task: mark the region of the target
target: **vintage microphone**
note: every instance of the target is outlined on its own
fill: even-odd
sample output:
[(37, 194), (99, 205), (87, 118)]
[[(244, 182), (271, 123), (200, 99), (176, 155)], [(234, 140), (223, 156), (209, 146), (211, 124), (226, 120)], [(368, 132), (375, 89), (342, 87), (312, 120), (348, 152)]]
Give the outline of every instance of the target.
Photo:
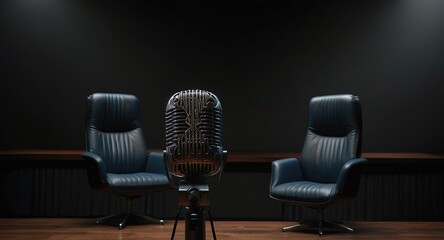
[[(205, 240), (205, 216), (204, 218), (205, 207), (209, 205), (209, 191), (218, 184), (227, 155), (221, 146), (222, 132), (222, 108), (221, 104), (216, 96), (210, 92), (202, 90), (186, 90), (174, 94), (169, 100), (166, 107), (166, 149), (164, 152), (164, 158), (167, 169), (171, 185), (179, 190), (179, 209), (177, 213), (171, 239), (174, 239), (175, 232), (179, 215), (182, 208), (185, 207), (185, 240)], [(211, 224), (214, 239), (216, 239), (214, 228), (210, 213), (208, 212)]]

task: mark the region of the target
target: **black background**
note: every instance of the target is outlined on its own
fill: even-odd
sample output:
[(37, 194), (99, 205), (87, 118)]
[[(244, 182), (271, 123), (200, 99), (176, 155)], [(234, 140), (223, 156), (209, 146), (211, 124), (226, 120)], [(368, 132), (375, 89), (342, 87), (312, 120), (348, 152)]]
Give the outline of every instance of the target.
[(263, 152), (300, 151), (307, 127), (307, 105), (310, 98), (319, 95), (345, 93), (358, 94), (362, 103), (364, 127), (363, 152), (420, 152), (443, 153), (444, 112), (442, 96), (444, 83), (444, 1), (323, 1), (311, 0), (289, 1), (160, 1), (134, 0), (120, 1), (30, 0), (2, 0), (0, 4), (0, 54), (1, 104), (0, 149), (84, 149), (84, 117), (86, 96), (94, 92), (119, 92), (137, 95), (141, 101), (144, 130), (149, 148), (164, 149), (164, 108), (169, 97), (177, 91), (188, 89), (205, 89), (217, 94), (223, 105), (223, 144), (228, 151)]

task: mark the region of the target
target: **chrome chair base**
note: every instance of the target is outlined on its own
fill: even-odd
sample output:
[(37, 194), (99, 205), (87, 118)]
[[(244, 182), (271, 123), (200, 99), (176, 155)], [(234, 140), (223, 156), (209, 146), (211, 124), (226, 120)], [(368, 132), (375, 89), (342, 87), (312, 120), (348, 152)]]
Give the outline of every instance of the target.
[(96, 220), (96, 224), (102, 224), (102, 223), (107, 225), (116, 226), (121, 230), (131, 223), (152, 223), (164, 225), (164, 220), (159, 220), (145, 215), (133, 213), (132, 210), (132, 198), (128, 197), (127, 200), (126, 212), (122, 214), (117, 214), (104, 217), (100, 218)]
[(330, 229), (339, 230), (352, 233), (354, 230), (351, 228), (339, 222), (329, 220), (325, 220), (320, 222), (318, 221), (302, 221), (298, 224), (282, 228), (283, 233), (284, 232), (290, 231), (309, 230), (318, 229), (318, 232), (321, 237), (324, 233), (325, 228), (326, 229)]
[(126, 213), (122, 214), (112, 215), (100, 218), (96, 220), (96, 224), (104, 224), (114, 226), (116, 226), (121, 230), (131, 223), (139, 223), (137, 224), (149, 223), (164, 224), (164, 220), (160, 220), (152, 218), (151, 217), (139, 214), (131, 213)]

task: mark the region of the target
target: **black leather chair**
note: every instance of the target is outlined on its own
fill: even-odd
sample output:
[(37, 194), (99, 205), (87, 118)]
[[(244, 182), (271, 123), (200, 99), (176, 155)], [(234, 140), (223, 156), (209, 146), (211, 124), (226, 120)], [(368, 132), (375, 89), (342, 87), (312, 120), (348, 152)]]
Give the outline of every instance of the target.
[(143, 195), (170, 188), (162, 153), (152, 153), (148, 154), (141, 126), (139, 100), (135, 96), (122, 94), (100, 93), (94, 93), (87, 98), (86, 139), (87, 146), (83, 156), (88, 165), (87, 169), (90, 186), (95, 190), (106, 191), (125, 197), (127, 201), (126, 211), (122, 214), (114, 215), (98, 219), (96, 223), (102, 223), (116, 225), (121, 229), (125, 228), (128, 223), (136, 221), (151, 222), (163, 224), (163, 220), (156, 220), (147, 216), (132, 213), (132, 200)]
[(309, 104), (309, 126), (300, 159), (292, 158), (277, 160), (272, 163), (272, 170), (270, 188), (270, 194), (271, 198), (284, 202), (303, 206), (318, 210), (318, 221), (312, 222), (306, 222), (302, 221), (296, 225), (282, 228), (282, 231), (303, 229), (317, 227), (320, 236), (324, 233), (324, 228), (337, 228), (352, 232), (352, 229), (338, 222), (324, 220), (324, 209), (331, 205), (354, 197), (357, 193), (359, 186), (361, 171), (367, 160), (360, 157), (361, 149), (362, 124), (359, 97), (350, 95), (332, 95), (312, 98)]

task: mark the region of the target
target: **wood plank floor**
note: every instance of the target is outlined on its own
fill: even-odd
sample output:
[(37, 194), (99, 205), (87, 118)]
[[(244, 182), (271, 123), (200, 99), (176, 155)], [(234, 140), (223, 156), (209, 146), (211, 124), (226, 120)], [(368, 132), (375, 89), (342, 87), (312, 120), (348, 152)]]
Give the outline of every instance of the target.
[[(166, 225), (131, 225), (121, 231), (113, 227), (93, 224), (93, 219), (77, 218), (0, 218), (0, 239), (5, 240), (13, 239), (16, 240), (72, 240), (111, 240), (170, 239), (171, 233), (173, 226), (173, 221), (166, 221)], [(347, 222), (349, 226), (355, 229), (355, 233), (340, 233), (336, 232), (328, 233), (321, 238), (327, 239), (382, 239), (386, 240), (393, 239), (401, 239), (405, 240), (416, 239), (444, 239), (444, 222)], [(281, 227), (294, 224), (293, 222), (275, 221), (216, 221), (215, 226), (218, 240), (265, 240), (296, 239), (300, 240), (311, 239), (319, 239), (319, 236), (314, 232), (288, 232), (284, 233), (280, 231)], [(180, 220), (175, 239), (180, 240), (184, 240), (184, 222)], [(211, 240), (212, 238), (209, 222), (207, 222), (207, 239)]]

